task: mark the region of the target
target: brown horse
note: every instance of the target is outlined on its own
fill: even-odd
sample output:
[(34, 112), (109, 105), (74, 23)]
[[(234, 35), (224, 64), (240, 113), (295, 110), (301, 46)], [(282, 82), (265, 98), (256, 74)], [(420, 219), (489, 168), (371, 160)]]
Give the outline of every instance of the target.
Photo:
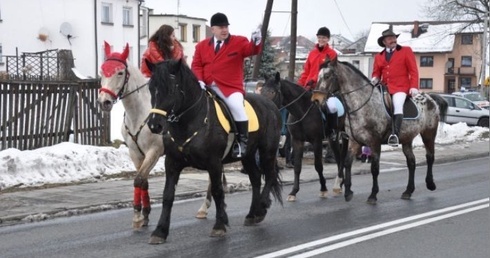
[[(377, 200), (377, 194), (379, 190), (378, 181), (381, 146), (387, 139), (391, 131), (391, 118), (385, 107), (382, 92), (379, 87), (372, 85), (367, 77), (351, 64), (346, 62), (341, 62), (335, 59), (326, 61), (320, 69), (318, 83), (319, 91), (314, 94), (313, 99), (322, 103), (324, 99), (332, 94), (339, 97), (344, 104), (347, 116), (345, 123), (346, 132), (349, 136), (349, 148), (345, 162), (345, 176), (344, 180), (346, 201), (350, 201), (354, 195), (351, 189), (351, 168), (354, 155), (358, 152), (362, 145), (369, 146), (372, 151), (371, 171), (373, 180), (372, 191), (368, 199), (368, 203), (375, 204)], [(447, 110), (447, 103), (439, 95), (421, 93), (413, 98), (416, 105), (418, 116), (404, 119), (400, 130), (400, 142), (407, 161), (409, 173), (407, 188), (402, 195), (402, 199), (410, 199), (415, 189), (414, 180), (416, 164), (412, 148), (413, 139), (420, 134), (426, 150), (427, 172), (425, 180), (427, 188), (432, 191), (436, 189), (433, 177), (432, 169), (434, 161), (435, 143), (439, 122), (444, 118)]]

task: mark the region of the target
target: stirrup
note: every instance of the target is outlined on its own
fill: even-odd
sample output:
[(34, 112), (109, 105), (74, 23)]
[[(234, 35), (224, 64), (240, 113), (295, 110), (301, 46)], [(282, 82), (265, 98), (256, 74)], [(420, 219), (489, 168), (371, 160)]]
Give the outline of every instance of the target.
[[(244, 153), (244, 150), (243, 152), (242, 147), (240, 143), (238, 142), (237, 141), (236, 146), (233, 147), (232, 152), (232, 157), (235, 158), (242, 158)], [(238, 149), (238, 153), (235, 153), (236, 149)]]
[(388, 145), (390, 145), (392, 147), (398, 147), (399, 143), (399, 139), (397, 135), (395, 134), (391, 134), (388, 139)]

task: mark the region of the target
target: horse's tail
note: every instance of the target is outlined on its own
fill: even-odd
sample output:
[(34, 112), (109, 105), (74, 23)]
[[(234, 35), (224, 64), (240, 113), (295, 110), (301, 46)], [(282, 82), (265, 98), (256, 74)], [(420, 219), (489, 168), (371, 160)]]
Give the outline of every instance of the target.
[(271, 192), (275, 200), (279, 202), (282, 206), (283, 205), (282, 194), (282, 179), (277, 161), (277, 158), (274, 167), (276, 178), (273, 182), (271, 186)]
[(445, 122), (446, 120), (446, 116), (448, 108), (448, 104), (446, 100), (441, 96), (435, 93), (430, 93), (429, 96), (436, 102), (439, 107), (440, 115), (439, 113), (441, 122)]

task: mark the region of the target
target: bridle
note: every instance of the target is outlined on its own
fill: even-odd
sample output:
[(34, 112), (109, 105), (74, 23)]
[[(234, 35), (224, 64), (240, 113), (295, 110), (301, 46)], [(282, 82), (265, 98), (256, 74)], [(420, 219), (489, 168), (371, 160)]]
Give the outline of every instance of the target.
[[(175, 105), (174, 103), (174, 107), (170, 110), (172, 111), (168, 112), (162, 109), (154, 108), (150, 109), (150, 114), (155, 114), (160, 115), (166, 118), (168, 122), (174, 123), (175, 122), (179, 122), (180, 118), (192, 109), (197, 106), (197, 105), (201, 100), (203, 97), (206, 91), (202, 90), (200, 95), (198, 100), (197, 100), (189, 107), (183, 111), (177, 114), (176, 113), (174, 109)], [(179, 85), (175, 80), (175, 75), (171, 74), (170, 73), (170, 78), (172, 82), (173, 87), (177, 90), (179, 89)], [(183, 91), (181, 89), (180, 92), (184, 95)]]
[(108, 88), (102, 87), (99, 89), (99, 93), (103, 92), (108, 94), (114, 99), (112, 103), (116, 103), (119, 99), (121, 100), (133, 93), (148, 85), (150, 83), (148, 82), (147, 82), (137, 87), (133, 90), (124, 94), (127, 85), (128, 85), (130, 73), (129, 73), (127, 64), (125, 61), (115, 58), (107, 58), (106, 61), (114, 61), (122, 63), (125, 67), (124, 72), (125, 70), (125, 77), (120, 90), (116, 93)]
[[(306, 90), (305, 90), (297, 97), (287, 104), (282, 106), (283, 107), (279, 108), (279, 111), (281, 111), (289, 107), (301, 99), (307, 92)], [(293, 122), (289, 123), (285, 123), (285, 125), (293, 125), (299, 123), (303, 120), (304, 120), (315, 104), (313, 101), (303, 116), (299, 119)], [(273, 93), (278, 95), (281, 103), (283, 98), (280, 89), (278, 90), (273, 92)]]

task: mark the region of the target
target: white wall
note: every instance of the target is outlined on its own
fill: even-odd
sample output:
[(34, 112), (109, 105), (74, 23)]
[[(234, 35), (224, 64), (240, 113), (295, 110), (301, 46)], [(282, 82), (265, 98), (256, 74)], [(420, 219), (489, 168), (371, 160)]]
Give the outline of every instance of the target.
[(358, 68), (366, 77), (371, 78), (373, 64), (374, 60), (371, 54), (347, 54), (345, 55), (338, 55), (338, 60), (348, 62), (354, 65), (354, 61), (359, 61), (359, 68)]
[[(38, 52), (50, 49), (70, 49), (73, 53), (76, 68), (83, 74), (87, 76), (96, 77), (98, 68), (103, 61), (103, 54), (102, 49), (104, 39), (109, 41), (116, 51), (121, 51), (126, 42), (133, 46), (132, 59), (138, 59), (137, 53), (138, 37), (138, 0), (132, 0), (41, 0), (36, 1), (30, 0), (0, 0), (1, 21), (0, 26), (0, 41), (3, 55), (15, 55), (17, 47), (20, 55), (23, 52)], [(101, 2), (113, 3), (113, 26), (104, 25), (100, 24)], [(122, 27), (122, 6), (131, 6), (133, 10), (133, 28)], [(60, 33), (60, 25), (67, 21), (72, 27), (71, 45), (65, 36)], [(44, 43), (37, 38), (40, 31), (46, 31), (50, 37)], [(97, 28), (98, 44), (95, 43), (95, 4), (97, 4)], [(0, 68), (1, 72), (7, 68), (4, 63)], [(99, 59), (96, 64), (96, 44)]]

